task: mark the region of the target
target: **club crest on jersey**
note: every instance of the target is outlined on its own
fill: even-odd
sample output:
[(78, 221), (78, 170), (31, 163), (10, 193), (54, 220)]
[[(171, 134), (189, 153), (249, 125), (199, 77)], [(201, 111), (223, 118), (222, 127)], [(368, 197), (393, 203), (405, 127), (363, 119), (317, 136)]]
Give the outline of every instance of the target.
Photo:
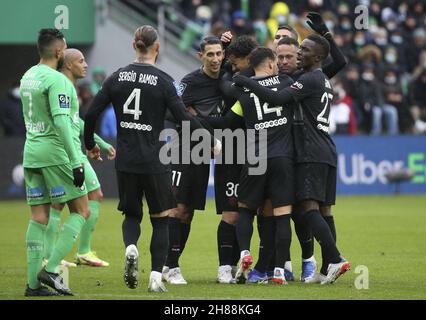
[(182, 96), (187, 86), (187, 84), (183, 83), (182, 82), (178, 84), (175, 80), (173, 83), (176, 89), (177, 94), (179, 97)]
[(300, 90), (303, 88), (303, 84), (301, 84), (301, 83), (297, 81), (295, 82), (291, 85), (291, 88)]
[(69, 108), (69, 98), (64, 94), (59, 94), (58, 96), (59, 104), (60, 108)]

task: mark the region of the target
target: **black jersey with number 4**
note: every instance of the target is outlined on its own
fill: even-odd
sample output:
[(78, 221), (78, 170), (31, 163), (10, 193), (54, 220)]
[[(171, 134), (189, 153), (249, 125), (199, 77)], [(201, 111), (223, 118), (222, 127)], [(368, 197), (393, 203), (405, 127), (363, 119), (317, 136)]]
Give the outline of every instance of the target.
[(156, 174), (165, 172), (169, 170), (169, 166), (162, 164), (159, 158), (159, 152), (164, 143), (159, 138), (161, 132), (164, 128), (166, 109), (170, 110), (175, 119), (179, 121), (187, 120), (191, 121), (191, 127), (202, 128), (199, 123), (187, 114), (181, 100), (177, 94), (173, 79), (167, 74), (153, 65), (141, 63), (133, 63), (116, 71), (105, 81), (101, 89), (95, 97), (86, 116), (85, 135), (85, 146), (90, 150), (95, 144), (93, 140), (93, 132), (96, 119), (109, 103), (113, 105), (116, 117), (117, 129), (117, 144), (116, 169), (123, 172), (147, 174)]
[(302, 74), (290, 87), (286, 89), (300, 105), (302, 110), (303, 125), (298, 125), (296, 121), (294, 128), (294, 135), (297, 161), (298, 163), (307, 162), (313, 162), (326, 163), (332, 166), (337, 166), (337, 160), (336, 147), (329, 134), (329, 124), (330, 106), (333, 99), (333, 90), (330, 81), (320, 69)]
[[(292, 132), (293, 108), (293, 104), (281, 105), (272, 105), (262, 100), (254, 93), (247, 90), (240, 97), (238, 101), (231, 109), (234, 113), (244, 117), (245, 125), (247, 129), (254, 129), (256, 133), (256, 146), (259, 146), (258, 135), (259, 130), (267, 129), (267, 157), (270, 158), (284, 156), (293, 159), (294, 155)], [(253, 78), (259, 85), (278, 91), (292, 84), (293, 80), (284, 74), (279, 76), (272, 76), (257, 78)], [(242, 112), (237, 111), (240, 103)]]

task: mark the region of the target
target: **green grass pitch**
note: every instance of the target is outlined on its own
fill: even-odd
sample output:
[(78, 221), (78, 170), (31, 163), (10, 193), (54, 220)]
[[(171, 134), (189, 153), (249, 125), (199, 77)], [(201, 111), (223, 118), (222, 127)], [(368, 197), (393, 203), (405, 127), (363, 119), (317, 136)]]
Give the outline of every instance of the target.
[[(122, 278), (124, 263), (124, 247), (121, 236), (121, 216), (116, 210), (117, 200), (107, 200), (103, 203), (98, 224), (94, 236), (93, 247), (101, 257), (110, 262), (111, 266), (107, 268), (78, 267), (70, 269), (70, 286), (74, 293), (75, 297), (55, 297), (55, 299), (207, 299), (390, 299), (426, 299), (426, 232), (426, 196), (414, 196), (372, 197), (339, 197), (334, 212), (337, 229), (337, 243), (341, 252), (351, 263), (352, 269), (334, 284), (328, 286), (306, 285), (298, 281), (301, 265), (299, 245), (294, 231), (291, 252), (296, 280), (287, 286), (265, 285), (225, 285), (215, 283), (218, 265), (216, 237), (217, 226), (220, 218), (214, 212), (214, 201), (209, 200), (205, 212), (196, 212), (187, 246), (180, 262), (183, 273), (189, 284), (185, 286), (177, 286), (167, 285), (169, 292), (162, 294), (149, 294), (147, 290), (150, 264), (149, 243), (151, 229), (147, 216), (144, 217), (141, 238), (139, 242), (140, 260), (140, 283), (138, 289), (132, 290), (125, 286)], [(24, 299), (23, 295), (26, 282), (26, 255), (24, 239), (30, 212), (24, 201), (0, 202), (0, 299)], [(366, 278), (365, 267), (361, 273), (356, 273), (357, 266), (365, 266), (368, 271), (368, 289), (359, 289), (359, 276)], [(252, 243), (252, 252), (257, 260), (258, 237), (256, 227)], [(321, 260), (320, 248), (316, 244), (315, 253), (317, 261)], [(67, 257), (72, 261), (75, 250)]]

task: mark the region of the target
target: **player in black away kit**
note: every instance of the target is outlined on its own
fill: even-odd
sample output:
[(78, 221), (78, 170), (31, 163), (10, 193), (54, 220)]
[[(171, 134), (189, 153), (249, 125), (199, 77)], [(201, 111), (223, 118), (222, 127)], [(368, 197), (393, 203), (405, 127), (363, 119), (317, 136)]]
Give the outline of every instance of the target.
[[(239, 181), (242, 165), (238, 163), (238, 141), (234, 138), (233, 145), (233, 163), (215, 163), (215, 198), (217, 214), (221, 214), (222, 218), (219, 224), (217, 234), (219, 265), (217, 278), (217, 282), (222, 283), (234, 283), (235, 274), (237, 270), (237, 265), (240, 258), (240, 252), (236, 236), (236, 230), (235, 226), (238, 219), (238, 195)], [(224, 106), (221, 116), (226, 116), (241, 94), (241, 90), (232, 86), (232, 78), (235, 73), (240, 72), (245, 72), (250, 69), (249, 55), (258, 45), (256, 41), (251, 37), (247, 36), (240, 36), (233, 41), (225, 50), (227, 59), (225, 69), (228, 71), (221, 77), (220, 88), (223, 94)], [(226, 40), (230, 42), (233, 36), (228, 32), (224, 34), (230, 34), (226, 39), (223, 34), (220, 41)], [(222, 161), (226, 156), (224, 150), (222, 150)]]
[[(286, 284), (284, 273), (284, 264), (288, 258), (291, 239), (290, 216), (294, 199), (294, 190), (293, 141), (291, 129), (293, 110), (291, 105), (271, 105), (260, 99), (253, 92), (247, 91), (241, 95), (228, 114), (223, 119), (205, 119), (214, 127), (235, 127), (244, 117), (244, 124), (247, 130), (255, 130), (256, 151), (265, 163), (265, 172), (252, 172), (253, 166), (248, 161), (243, 167), (240, 178), (239, 201), (239, 218), (237, 224), (237, 235), (241, 253), (241, 264), (236, 276), (237, 280), (245, 280), (252, 263), (252, 257), (250, 253), (250, 243), (253, 231), (253, 220), (255, 211), (262, 206), (266, 198), (270, 199), (272, 203), (274, 224), (274, 245), (264, 247), (263, 253), (270, 257), (275, 248), (274, 274), (272, 281), (278, 284)], [(262, 47), (258, 47), (250, 55), (250, 62), (255, 71), (255, 82), (262, 86), (277, 90), (289, 86), (293, 81), (287, 76), (278, 77), (277, 57), (272, 50)], [(260, 134), (266, 132), (267, 141), (261, 141)], [(262, 157), (260, 150), (265, 150), (267, 146), (267, 153)], [(265, 273), (267, 268), (264, 268), (261, 272)], [(249, 143), (248, 148), (253, 147)]]
[[(183, 277), (179, 265), (179, 258), (183, 251), (189, 236), (191, 224), (195, 210), (204, 210), (210, 169), (210, 164), (194, 164), (191, 159), (189, 164), (181, 163), (172, 165), (173, 175), (172, 188), (177, 200), (177, 210), (170, 215), (169, 233), (170, 237), (170, 246), (166, 263), (163, 272), (163, 278), (170, 284), (187, 284)], [(179, 87), (182, 100), (185, 106), (192, 112), (211, 117), (220, 117), (222, 109), (222, 95), (219, 88), (221, 68), (223, 57), (223, 49), (221, 41), (216, 37), (211, 36), (204, 38), (200, 45), (199, 57), (202, 62), (202, 67), (188, 74), (182, 79)], [(184, 152), (183, 148), (179, 148)]]
[(322, 250), (323, 264), (320, 272), (316, 277), (316, 281), (324, 284), (333, 282), (350, 268), (349, 263), (342, 258), (337, 248), (331, 231), (326, 222), (321, 215), (321, 211), (329, 211), (331, 205), (335, 204), (336, 186), (336, 174), (337, 156), (335, 146), (328, 133), (330, 104), (334, 94), (329, 80), (321, 70), (321, 63), (329, 54), (329, 45), (326, 39), (318, 35), (311, 35), (303, 41), (297, 53), (298, 59), (304, 72), (294, 84), (278, 92), (274, 92), (261, 86), (255, 81), (243, 76), (236, 76), (235, 83), (253, 90), (262, 99), (274, 104), (285, 104), (291, 102), (296, 102), (300, 104), (303, 118), (303, 125), (294, 126), (296, 161), (296, 200), (301, 208), (299, 214), (312, 230), (313, 235), (320, 243)]
[[(110, 76), (94, 99), (86, 117), (84, 136), (85, 144), (91, 158), (100, 160), (99, 147), (95, 144), (93, 136), (97, 118), (109, 103), (113, 104), (117, 122), (117, 149), (116, 166), (120, 201), (118, 208), (125, 216), (122, 227), (123, 238), (126, 249), (126, 263), (124, 277), (126, 285), (130, 288), (136, 288), (138, 281), (138, 255), (137, 244), (140, 234), (140, 223), (142, 219), (142, 196), (146, 196), (153, 229), (150, 248), (152, 268), (148, 290), (154, 292), (162, 292), (167, 290), (162, 283), (162, 269), (166, 260), (169, 242), (168, 227), (168, 215), (176, 206), (171, 187), (171, 174), (169, 166), (162, 163), (159, 157), (160, 150), (165, 143), (158, 139), (163, 128), (167, 108), (178, 121), (189, 120), (192, 128), (202, 128), (199, 122), (189, 115), (177, 94), (172, 78), (155, 66), (160, 46), (157, 32), (153, 27), (145, 25), (136, 30), (133, 45), (136, 52), (135, 62), (121, 68)], [(214, 147), (219, 148), (220, 142)]]
[[(282, 36), (277, 43), (276, 51), (278, 58), (278, 63), (280, 74), (286, 74), (296, 80), (304, 73), (303, 69), (298, 69), (297, 64), (297, 51), (299, 47), (297, 40), (297, 34), (286, 29), (283, 29), (276, 32)], [(302, 251), (302, 271), (300, 277), (302, 282), (309, 283), (315, 280), (316, 262), (314, 256), (314, 245), (311, 231), (306, 224), (302, 223), (297, 217), (301, 216), (294, 213), (298, 210), (297, 205), (293, 210), (292, 218), (294, 221), (295, 229)], [(346, 59), (338, 47), (320, 15), (314, 12), (310, 12), (307, 16), (308, 20), (307, 22), (314, 31), (326, 38), (330, 46), (330, 53), (331, 61), (323, 63), (323, 72), (330, 79), (339, 72), (346, 64)], [(333, 237), (336, 241), (336, 230), (333, 217), (327, 208), (322, 208), (321, 212), (332, 232)], [(291, 261), (287, 261), (285, 267), (286, 278), (288, 281), (294, 278)], [(299, 121), (302, 114), (298, 106), (296, 114), (296, 120), (293, 124), (296, 129), (299, 125), (303, 125), (303, 121)], [(263, 213), (272, 214), (272, 209), (267, 199)], [(249, 279), (258, 276), (255, 272), (249, 273)], [(262, 256), (259, 252), (259, 259), (258, 264), (262, 265), (263, 261), (261, 261)], [(268, 276), (273, 274), (268, 271)], [(258, 224), (260, 219), (258, 215)], [(256, 264), (255, 271), (258, 267)]]

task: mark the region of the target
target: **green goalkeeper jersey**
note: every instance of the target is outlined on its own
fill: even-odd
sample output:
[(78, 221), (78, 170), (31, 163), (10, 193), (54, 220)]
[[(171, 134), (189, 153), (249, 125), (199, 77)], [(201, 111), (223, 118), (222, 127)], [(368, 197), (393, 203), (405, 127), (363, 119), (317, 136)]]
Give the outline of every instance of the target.
[(20, 91), (23, 108), (24, 119), (26, 128), (26, 140), (24, 149), (23, 166), (27, 168), (38, 168), (64, 164), (70, 161), (63, 144), (59, 137), (54, 124), (53, 117), (57, 115), (70, 115), (69, 93), (73, 87), (63, 74), (43, 64), (39, 64), (32, 67), (25, 73), (21, 80)]

